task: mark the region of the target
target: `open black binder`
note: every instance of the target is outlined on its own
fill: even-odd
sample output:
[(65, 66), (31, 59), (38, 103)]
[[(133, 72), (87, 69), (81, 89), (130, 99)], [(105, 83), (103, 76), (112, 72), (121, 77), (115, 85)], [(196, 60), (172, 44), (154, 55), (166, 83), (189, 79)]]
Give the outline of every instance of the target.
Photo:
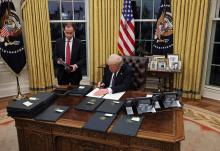
[(136, 136), (136, 135), (143, 120), (143, 117), (138, 117), (139, 119), (139, 121), (135, 121), (131, 119), (136, 117), (132, 116), (124, 115), (122, 116), (121, 116), (119, 120), (116, 123), (113, 128), (111, 132), (114, 133), (126, 135), (131, 136)]
[(122, 106), (124, 102), (120, 101), (112, 100), (105, 100), (96, 110), (96, 111), (101, 112), (116, 114), (120, 109)]
[(63, 115), (68, 109), (69, 108), (68, 106), (52, 105), (51, 106), (38, 115), (33, 119), (37, 120), (48, 121), (54, 122), (59, 119), (59, 117)]
[(83, 128), (96, 131), (105, 132), (111, 124), (115, 118), (117, 116), (114, 114), (111, 115), (113, 116), (106, 116), (106, 113), (96, 112), (89, 120), (84, 126)]
[(105, 100), (101, 98), (86, 97), (88, 98), (86, 98), (76, 106), (75, 105), (75, 109), (83, 110), (88, 111), (93, 111)]
[(89, 85), (82, 85), (78, 86), (79, 87), (74, 88), (68, 92), (68, 95), (77, 96), (84, 96), (90, 92), (93, 88), (93, 86)]

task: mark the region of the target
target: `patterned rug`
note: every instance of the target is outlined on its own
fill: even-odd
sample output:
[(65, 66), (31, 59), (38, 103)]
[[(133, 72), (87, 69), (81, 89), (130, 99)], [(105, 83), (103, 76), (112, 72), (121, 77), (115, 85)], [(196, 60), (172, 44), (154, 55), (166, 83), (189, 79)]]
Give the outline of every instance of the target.
[(184, 119), (191, 121), (199, 125), (203, 128), (208, 130), (209, 129), (213, 131), (215, 131), (220, 134), (220, 114), (219, 114), (200, 108), (190, 105), (185, 104), (184, 107)]
[[(220, 114), (217, 114), (204, 109), (189, 105), (185, 104), (183, 110), (184, 108), (184, 122), (185, 136), (185, 140), (181, 142), (181, 151), (219, 151), (220, 145)], [(16, 130), (14, 121), (12, 118), (8, 117), (5, 109), (0, 111), (0, 144), (5, 144), (3, 145), (2, 145), (0, 150), (3, 151), (18, 151), (18, 146)]]

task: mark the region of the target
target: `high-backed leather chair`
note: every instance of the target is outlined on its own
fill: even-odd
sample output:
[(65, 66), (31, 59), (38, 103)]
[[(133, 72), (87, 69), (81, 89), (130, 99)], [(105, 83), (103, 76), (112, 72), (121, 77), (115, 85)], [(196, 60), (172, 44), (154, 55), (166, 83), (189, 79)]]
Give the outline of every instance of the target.
[(133, 71), (134, 77), (134, 88), (135, 90), (140, 89), (144, 89), (146, 84), (146, 78), (148, 62), (148, 59), (144, 57), (134, 56), (123, 56), (123, 59), (124, 63), (125, 63), (131, 66)]

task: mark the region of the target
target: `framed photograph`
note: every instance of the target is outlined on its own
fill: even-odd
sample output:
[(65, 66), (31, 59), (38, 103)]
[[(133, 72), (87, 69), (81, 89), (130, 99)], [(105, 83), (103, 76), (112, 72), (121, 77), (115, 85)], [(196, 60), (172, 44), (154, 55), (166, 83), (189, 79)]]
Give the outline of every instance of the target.
[(143, 56), (148, 59), (148, 69), (150, 69), (151, 61), (153, 61), (153, 56)]
[(169, 63), (170, 67), (170, 70), (177, 71), (181, 70), (181, 61), (173, 61)]
[(174, 54), (169, 54), (168, 53), (167, 58), (169, 62), (178, 61), (179, 57), (178, 59), (178, 55)]
[(151, 61), (150, 64), (150, 70), (157, 70), (157, 61)]
[(157, 65), (158, 63), (158, 70), (166, 70), (167, 68), (167, 63), (164, 59), (163, 61), (161, 60), (162, 61), (158, 61)]
[(153, 60), (156, 61), (159, 59), (165, 59), (165, 55), (153, 55)]

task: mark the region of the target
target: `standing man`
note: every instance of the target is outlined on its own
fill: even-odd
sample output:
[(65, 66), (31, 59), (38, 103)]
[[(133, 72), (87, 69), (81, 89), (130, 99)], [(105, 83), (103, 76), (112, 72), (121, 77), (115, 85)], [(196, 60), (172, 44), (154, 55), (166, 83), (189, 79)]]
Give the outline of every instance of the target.
[(133, 81), (133, 73), (132, 68), (128, 65), (123, 63), (123, 61), (122, 57), (116, 54), (113, 54), (108, 58), (107, 65), (104, 70), (104, 73), (102, 82), (99, 82), (98, 85), (101, 89), (94, 94), (97, 95), (103, 95), (109, 93), (115, 93), (125, 91), (131, 89), (132, 89)]
[(55, 48), (53, 53), (53, 57), (54, 63), (56, 67), (56, 73), (59, 85), (66, 85), (70, 84), (75, 85), (79, 85), (81, 78), (82, 80), (82, 75), (81, 71), (86, 62), (86, 55), (85, 48), (81, 42), (81, 41), (77, 39), (74, 37), (75, 33), (74, 23), (66, 23), (64, 29), (65, 38), (59, 38), (56, 42)]

